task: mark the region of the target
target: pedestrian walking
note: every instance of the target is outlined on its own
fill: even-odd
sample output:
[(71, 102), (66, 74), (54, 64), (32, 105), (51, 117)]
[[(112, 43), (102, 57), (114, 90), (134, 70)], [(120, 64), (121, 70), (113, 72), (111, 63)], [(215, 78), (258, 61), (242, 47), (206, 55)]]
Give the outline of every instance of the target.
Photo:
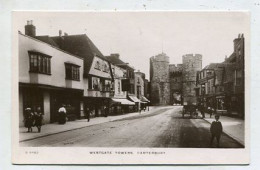
[(212, 148), (213, 141), (216, 137), (217, 143), (217, 147), (219, 147), (220, 139), (223, 129), (222, 124), (219, 120), (220, 115), (219, 117), (219, 115), (215, 115), (215, 121), (212, 122), (210, 129), (211, 135), (210, 145)]
[(65, 124), (66, 122), (66, 112), (65, 105), (63, 105), (59, 108), (58, 113), (58, 120), (59, 124)]
[(109, 109), (106, 105), (104, 108), (104, 112), (105, 112), (104, 116), (107, 117), (109, 112)]
[(199, 110), (201, 113), (202, 118), (205, 118), (205, 114), (203, 105), (201, 103), (199, 106)]
[(29, 129), (28, 130), (27, 132), (32, 132), (32, 128), (34, 123), (34, 115), (31, 109), (32, 108), (26, 108), (25, 111), (24, 121), (25, 123), (25, 127)]
[(37, 127), (39, 134), (41, 131), (42, 122), (43, 118), (43, 114), (40, 107), (37, 107), (37, 110), (34, 115), (35, 123), (34, 125)]
[(211, 108), (212, 107), (208, 107), (208, 112), (210, 116), (211, 119), (213, 112)]
[(85, 118), (88, 119), (88, 123), (90, 120), (90, 110), (87, 106), (85, 113)]

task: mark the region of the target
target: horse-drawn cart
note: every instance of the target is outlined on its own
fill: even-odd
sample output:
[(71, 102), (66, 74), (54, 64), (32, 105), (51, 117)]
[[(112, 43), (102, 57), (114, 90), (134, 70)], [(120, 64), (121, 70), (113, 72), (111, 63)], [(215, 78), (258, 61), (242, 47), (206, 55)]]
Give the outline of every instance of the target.
[(184, 97), (183, 106), (182, 116), (184, 119), (185, 115), (189, 115), (189, 118), (196, 118), (198, 117), (197, 106), (197, 101), (196, 97)]

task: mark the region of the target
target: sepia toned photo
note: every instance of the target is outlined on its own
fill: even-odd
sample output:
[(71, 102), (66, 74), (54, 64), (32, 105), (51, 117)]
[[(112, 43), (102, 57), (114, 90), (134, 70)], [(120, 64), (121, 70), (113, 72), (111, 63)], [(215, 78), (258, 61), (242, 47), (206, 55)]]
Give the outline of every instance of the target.
[[(130, 164), (224, 164), (249, 164), (248, 148), (249, 140), (248, 122), (250, 114), (248, 110), (249, 50), (249, 14), (245, 12), (173, 12), (26, 12), (18, 11), (13, 13), (13, 101), (14, 105), (13, 114), (13, 162), (20, 164)], [(70, 159), (69, 154), (74, 158)]]

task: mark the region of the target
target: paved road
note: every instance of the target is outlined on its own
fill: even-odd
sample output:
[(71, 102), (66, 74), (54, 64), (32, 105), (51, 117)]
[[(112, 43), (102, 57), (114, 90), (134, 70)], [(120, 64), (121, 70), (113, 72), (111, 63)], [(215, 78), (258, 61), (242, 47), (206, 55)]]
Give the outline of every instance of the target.
[[(127, 118), (111, 122), (91, 126), (84, 128), (57, 134), (23, 142), (20, 142), (21, 146), (62, 147), (72, 147), (70, 146), (87, 147), (168, 147), (173, 148), (177, 147), (188, 148), (208, 148), (209, 146), (210, 135), (209, 130), (210, 124), (202, 119), (194, 119), (182, 118), (180, 106), (163, 108), (150, 114), (143, 113), (140, 115)], [(227, 135), (223, 134), (221, 140), (220, 148), (241, 148), (241, 145)]]

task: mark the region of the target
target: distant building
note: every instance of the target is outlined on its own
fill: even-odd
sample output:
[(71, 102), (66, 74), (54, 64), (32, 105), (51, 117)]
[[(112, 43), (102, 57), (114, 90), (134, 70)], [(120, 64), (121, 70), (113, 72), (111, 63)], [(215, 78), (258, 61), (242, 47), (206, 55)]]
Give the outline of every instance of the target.
[(186, 104), (188, 103), (192, 104), (196, 104), (196, 101), (192, 101), (196, 98), (196, 77), (197, 71), (201, 70), (202, 66), (202, 56), (199, 54), (187, 54), (182, 57), (183, 63), (175, 65), (173, 64), (169, 64), (169, 57), (163, 53), (150, 58), (150, 69), (151, 95), (150, 99), (152, 104), (157, 105)]
[(114, 90), (114, 95), (112, 98), (113, 101), (118, 103), (113, 104), (112, 107), (111, 113), (114, 114), (119, 114), (124, 113), (133, 112), (134, 110), (135, 103), (129, 100), (128, 97), (129, 89), (124, 89), (123, 85), (123, 81), (126, 80), (127, 80), (127, 70), (124, 66), (128, 65), (126, 64), (128, 63), (124, 63), (120, 58), (119, 54), (111, 54), (110, 56), (106, 56), (106, 57), (110, 62), (113, 75), (114, 82), (113, 80)]

